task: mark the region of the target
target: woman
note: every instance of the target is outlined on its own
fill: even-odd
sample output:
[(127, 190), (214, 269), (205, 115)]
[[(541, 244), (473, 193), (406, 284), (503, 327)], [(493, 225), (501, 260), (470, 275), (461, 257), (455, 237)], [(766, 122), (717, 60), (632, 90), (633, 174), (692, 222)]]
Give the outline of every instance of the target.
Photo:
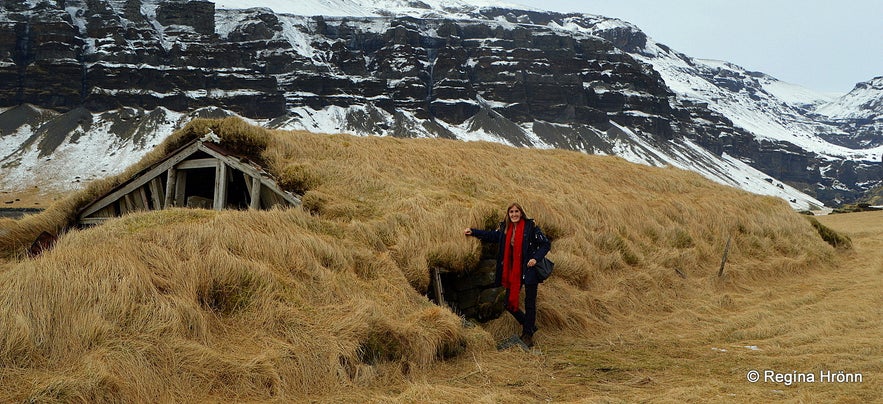
[[(537, 330), (535, 325), (536, 315), (536, 302), (538, 285), (541, 281), (537, 275), (535, 265), (550, 251), (551, 243), (532, 219), (527, 218), (523, 208), (517, 203), (513, 203), (507, 209), (506, 220), (502, 221), (498, 230), (490, 231), (468, 228), (463, 231), (466, 236), (474, 236), (483, 241), (497, 242), (499, 246), (497, 258), (496, 283), (503, 286), (507, 291), (506, 302), (507, 309), (523, 327), (521, 338), (529, 347), (533, 345), (533, 335)], [(519, 309), (520, 288), (523, 283), (525, 287), (525, 312)]]

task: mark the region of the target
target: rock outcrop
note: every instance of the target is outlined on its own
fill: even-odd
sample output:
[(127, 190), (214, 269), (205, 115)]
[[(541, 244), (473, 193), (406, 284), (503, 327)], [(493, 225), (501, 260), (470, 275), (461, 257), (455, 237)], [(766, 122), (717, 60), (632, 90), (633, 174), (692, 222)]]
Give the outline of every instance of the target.
[[(273, 127), (400, 136), (436, 136), (466, 139), (489, 139), (527, 147), (553, 147), (619, 155), (628, 148), (644, 163), (668, 164), (684, 155), (685, 144), (699, 144), (718, 159), (729, 155), (825, 201), (856, 199), (881, 168), (847, 160), (831, 162), (792, 143), (757, 138), (706, 104), (677, 96), (654, 67), (638, 56), (650, 41), (643, 33), (626, 25), (597, 28), (612, 21), (603, 17), (477, 8), (473, 19), (394, 17), (310, 17), (273, 14), (269, 9), (224, 10), (207, 1), (99, 0), (0, 2), (0, 109), (28, 104), (69, 116), (74, 113), (76, 125), (58, 126), (69, 132), (49, 134), (56, 148), (84, 129), (85, 114), (113, 114), (117, 123), (131, 118), (130, 124), (118, 124), (121, 139), (130, 138), (134, 127), (161, 109), (180, 114), (201, 113), (239, 114)], [(751, 91), (743, 77), (720, 74), (712, 81), (734, 92)], [(879, 143), (879, 126), (862, 129), (850, 142)], [(6, 165), (24, 164), (25, 144), (2, 158)], [(5, 123), (3, 134), (19, 131), (22, 127)], [(564, 29), (566, 24), (576, 24), (580, 29)]]

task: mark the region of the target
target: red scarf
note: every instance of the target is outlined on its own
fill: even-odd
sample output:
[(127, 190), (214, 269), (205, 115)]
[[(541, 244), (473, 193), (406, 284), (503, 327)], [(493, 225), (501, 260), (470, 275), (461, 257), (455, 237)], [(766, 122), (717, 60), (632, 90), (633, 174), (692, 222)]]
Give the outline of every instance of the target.
[(511, 223), (507, 226), (506, 233), (503, 264), (502, 284), (509, 292), (507, 306), (514, 311), (518, 309), (521, 283), (522, 261), (522, 246), (524, 227), (524, 219), (517, 222)]

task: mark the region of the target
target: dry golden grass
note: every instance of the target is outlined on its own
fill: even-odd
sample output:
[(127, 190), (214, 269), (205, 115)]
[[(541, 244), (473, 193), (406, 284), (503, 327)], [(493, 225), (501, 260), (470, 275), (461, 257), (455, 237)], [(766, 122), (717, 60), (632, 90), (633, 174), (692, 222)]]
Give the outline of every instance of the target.
[[(617, 158), (432, 139), (362, 138), (260, 130), (229, 120), (195, 122), (130, 170), (53, 205), (47, 212), (18, 221), (1, 221), (0, 308), (0, 401), (181, 401), (478, 402), (663, 400), (790, 399), (876, 398), (873, 379), (865, 384), (785, 387), (745, 381), (745, 371), (759, 365), (780, 370), (814, 370), (815, 364), (880, 374), (880, 302), (868, 294), (879, 289), (880, 264), (868, 274), (852, 268), (848, 278), (832, 277), (847, 272), (838, 261), (864, 253), (861, 238), (856, 252), (833, 250), (808, 222), (781, 201), (720, 186), (685, 171), (633, 165)], [(304, 192), (304, 208), (258, 212), (174, 210), (129, 215), (95, 228), (64, 232), (56, 248), (35, 260), (24, 259), (20, 249), (42, 230), (63, 228), (81, 205), (208, 128), (266, 163), (284, 186)], [(552, 238), (556, 275), (540, 288), (538, 347), (542, 354), (494, 350), (494, 341), (517, 331), (508, 315), (479, 327), (464, 327), (456, 315), (426, 300), (430, 266), (462, 271), (477, 264), (480, 249), (476, 240), (462, 236), (462, 227), (493, 227), (510, 201), (518, 201)], [(724, 277), (716, 276), (727, 238), (733, 242)], [(743, 345), (758, 345), (762, 351), (748, 351)]]
[(30, 208), (39, 209), (44, 208), (53, 202), (62, 199), (61, 192), (47, 190), (38, 188), (10, 191), (4, 191), (0, 192), (0, 202), (4, 203), (0, 207), (1, 208)]

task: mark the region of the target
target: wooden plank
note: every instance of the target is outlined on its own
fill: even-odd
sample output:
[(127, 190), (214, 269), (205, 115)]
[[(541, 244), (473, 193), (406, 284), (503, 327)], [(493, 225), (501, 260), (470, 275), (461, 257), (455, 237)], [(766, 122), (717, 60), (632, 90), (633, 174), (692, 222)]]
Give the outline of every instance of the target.
[(149, 187), (151, 196), (151, 200), (153, 209), (160, 210), (163, 208), (163, 203), (164, 199), (162, 182), (160, 177), (157, 177), (149, 182)]
[(114, 205), (112, 204), (99, 211), (96, 213), (96, 217), (112, 218), (113, 217), (117, 216), (116, 213), (116, 209)]
[(446, 304), (444, 299), (443, 288), (442, 284), (439, 270), (436, 268), (432, 268), (431, 271), (433, 279), (434, 286), (433, 288), (435, 293), (436, 301), (439, 306), (445, 306)]
[(277, 196), (277, 194), (267, 187), (263, 186), (260, 189), (260, 198), (263, 209), (271, 209), (275, 206), (280, 203), (281, 198)]
[(186, 206), (185, 201), (186, 197), (185, 193), (186, 193), (187, 171), (177, 171), (176, 175), (177, 179), (176, 181), (175, 196), (174, 198), (175, 202), (174, 206), (181, 207)]
[(215, 168), (217, 165), (217, 158), (203, 158), (199, 159), (186, 160), (175, 166), (180, 170), (186, 169), (209, 168)]
[(144, 210), (139, 193), (141, 189), (140, 187), (128, 195), (132, 196), (131, 197), (131, 201), (135, 210), (136, 211), (140, 211)]
[(253, 187), (253, 177), (249, 175), (246, 173), (239, 171), (243, 176), (245, 185), (246, 185), (247, 191), (250, 195), (251, 194)]
[(142, 211), (150, 210), (148, 197), (147, 196), (147, 191), (145, 186), (141, 186), (143, 187), (139, 187), (136, 193), (136, 202), (139, 206)]
[(134, 211), (139, 211), (144, 210), (143, 206), (141, 203), (141, 199), (139, 195), (138, 196), (138, 191), (142, 188), (139, 188), (132, 192), (133, 193), (128, 194), (131, 198), (130, 200), (134, 209)]
[(82, 224), (87, 225), (99, 225), (110, 219), (112, 219), (108, 217), (91, 217), (87, 218), (81, 218), (79, 222)]
[(163, 207), (165, 209), (172, 207), (175, 200), (176, 187), (177, 179), (177, 172), (176, 168), (172, 167), (167, 170), (167, 177)]
[(166, 159), (139, 177), (124, 185), (85, 208), (79, 217), (87, 217), (99, 210), (128, 194), (157, 176), (171, 168), (191, 155), (199, 149), (200, 143), (197, 142), (192, 145), (182, 150)]
[(104, 219), (111, 218), (116, 216), (116, 207), (112, 204), (96, 212), (93, 217), (89, 218), (80, 218), (81, 223), (86, 219)]
[(214, 210), (221, 210), (226, 208), (227, 196), (227, 183), (228, 185), (227, 176), (227, 166), (222, 160), (215, 159), (216, 165), (215, 178), (214, 201), (213, 206)]
[(261, 209), (271, 209), (273, 205), (272, 197), (271, 193), (269, 189), (262, 186), (259, 191), (259, 197), (260, 201)]
[(301, 201), (299, 197), (291, 193), (282, 190), (272, 179), (268, 177), (261, 171), (247, 164), (242, 163), (237, 159), (219, 153), (199, 143), (198, 142), (199, 149), (207, 153), (224, 162), (232, 168), (236, 169), (248, 174), (253, 177), (259, 177), (262, 184), (274, 193), (278, 194), (280, 198), (292, 205), (297, 206), (301, 206)]
[(251, 181), (246, 180), (247, 185), (250, 183), (249, 189), (250, 195), (250, 209), (260, 209), (261, 205), (261, 200), (260, 196), (262, 185), (259, 177), (251, 177), (250, 179)]
[(125, 209), (126, 207), (124, 214), (137, 211), (137, 208), (134, 202), (134, 198), (133, 198), (131, 193), (129, 194), (124, 195), (122, 199), (125, 204)]
[(283, 190), (271, 179), (262, 177), (261, 182), (264, 187), (269, 188), (273, 193), (286, 202), (291, 205), (296, 206), (301, 206), (301, 201), (300, 197)]

